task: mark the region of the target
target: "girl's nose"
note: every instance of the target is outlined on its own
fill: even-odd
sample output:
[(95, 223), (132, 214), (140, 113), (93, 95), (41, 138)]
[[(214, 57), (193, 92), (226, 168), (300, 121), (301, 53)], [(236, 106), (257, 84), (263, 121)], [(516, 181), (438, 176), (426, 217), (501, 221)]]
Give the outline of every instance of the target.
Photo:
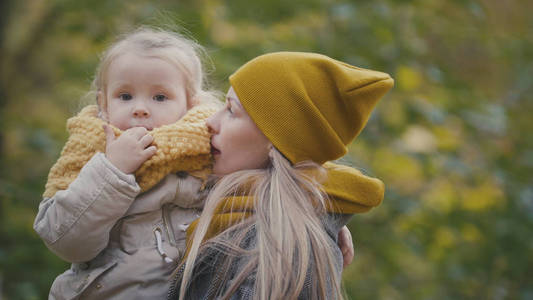
[(147, 106), (141, 105), (136, 105), (134, 108), (133, 112), (133, 116), (136, 117), (149, 117), (150, 115), (149, 110), (145, 107)]

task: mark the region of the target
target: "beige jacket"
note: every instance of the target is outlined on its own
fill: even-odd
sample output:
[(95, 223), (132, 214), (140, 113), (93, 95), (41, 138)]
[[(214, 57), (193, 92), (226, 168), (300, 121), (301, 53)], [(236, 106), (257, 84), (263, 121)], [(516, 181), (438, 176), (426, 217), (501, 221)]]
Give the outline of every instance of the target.
[(199, 194), (201, 181), (185, 174), (169, 174), (158, 184), (147, 192), (140, 194), (140, 189), (133, 175), (124, 174), (110, 163), (102, 153), (98, 153), (84, 166), (79, 175), (70, 185), (67, 190), (57, 192), (52, 198), (45, 198), (40, 204), (34, 227), (49, 249), (63, 259), (72, 263), (71, 268), (56, 278), (50, 292), (49, 299), (166, 299), (170, 284), (170, 276), (180, 259), (185, 248), (186, 229), (191, 222), (198, 217), (203, 203)]

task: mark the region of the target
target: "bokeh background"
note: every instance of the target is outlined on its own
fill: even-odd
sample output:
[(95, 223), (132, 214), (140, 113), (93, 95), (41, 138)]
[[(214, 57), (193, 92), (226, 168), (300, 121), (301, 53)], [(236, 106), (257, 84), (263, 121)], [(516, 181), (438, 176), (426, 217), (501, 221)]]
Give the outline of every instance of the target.
[(130, 0), (117, 1), (97, 0), (2, 0), (0, 7), (0, 299), (45, 299), (53, 279), (69, 266), (47, 250), (32, 228), (48, 171), (56, 159), (67, 137), (65, 121), (80, 108), (80, 100), (88, 90), (99, 55), (116, 36), (144, 24), (159, 25), (178, 24), (206, 48), (211, 60), (206, 61), (213, 87), (226, 91), (228, 75), (249, 59), (266, 52), (286, 50), (319, 52), (358, 66), (389, 72), (396, 80), (395, 88), (380, 102), (365, 131), (353, 144), (345, 161), (384, 181), (387, 187), (384, 203), (369, 213), (355, 216), (349, 225), (355, 241), (356, 260), (344, 272), (344, 285), (351, 299), (533, 299), (533, 16), (533, 1), (527, 0), (239, 0), (231, 1), (209, 0), (167, 1)]

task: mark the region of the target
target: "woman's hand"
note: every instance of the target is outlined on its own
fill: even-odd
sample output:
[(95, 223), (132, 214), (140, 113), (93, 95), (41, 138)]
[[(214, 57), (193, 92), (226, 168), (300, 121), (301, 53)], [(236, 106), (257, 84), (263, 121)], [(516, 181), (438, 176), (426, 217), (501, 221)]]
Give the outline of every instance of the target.
[(113, 165), (126, 174), (131, 174), (137, 170), (144, 162), (156, 153), (156, 146), (149, 146), (153, 141), (153, 137), (149, 134), (147, 129), (143, 127), (135, 127), (125, 130), (117, 139), (111, 127), (107, 124), (103, 126), (106, 134), (106, 157)]
[(346, 225), (342, 227), (338, 234), (338, 245), (343, 255), (343, 268), (344, 268), (351, 264), (353, 260), (354, 256), (354, 249), (351, 232), (349, 230)]

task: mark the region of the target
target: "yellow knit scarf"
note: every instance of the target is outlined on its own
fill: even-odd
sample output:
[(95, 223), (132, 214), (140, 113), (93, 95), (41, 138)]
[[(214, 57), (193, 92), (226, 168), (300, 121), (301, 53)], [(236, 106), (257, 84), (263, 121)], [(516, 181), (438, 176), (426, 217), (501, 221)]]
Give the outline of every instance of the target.
[[(377, 206), (382, 202), (384, 195), (384, 185), (382, 181), (378, 179), (366, 176), (354, 168), (328, 162), (323, 165), (327, 172), (327, 179), (323, 184), (324, 191), (328, 196), (328, 201), (326, 204), (326, 211), (329, 213), (346, 214), (363, 213), (368, 211), (373, 207)], [(227, 197), (218, 205), (204, 238), (204, 241), (215, 236), (231, 226), (252, 215), (254, 211), (253, 199), (249, 196), (245, 195), (241, 196)], [(189, 252), (192, 241), (193, 234), (199, 220), (194, 220), (187, 230), (187, 249), (183, 261)]]
[[(155, 185), (168, 174), (180, 171), (194, 171), (194, 175), (204, 179), (210, 171), (211, 160), (210, 153), (210, 135), (205, 124), (206, 119), (218, 109), (215, 105), (205, 104), (194, 107), (188, 111), (186, 115), (174, 124), (167, 125), (156, 128), (150, 132), (154, 139), (153, 143), (157, 148), (156, 154), (142, 164), (135, 174), (136, 180), (142, 191), (148, 190)], [(82, 109), (80, 113), (67, 121), (67, 127), (69, 134), (69, 139), (63, 148), (59, 159), (50, 170), (43, 197), (52, 197), (58, 190), (65, 190), (78, 175), (82, 167), (98, 152), (105, 152), (106, 142), (105, 134), (102, 126), (106, 122), (98, 117), (98, 106), (90, 105)], [(116, 136), (122, 134), (120, 130), (113, 127)]]

